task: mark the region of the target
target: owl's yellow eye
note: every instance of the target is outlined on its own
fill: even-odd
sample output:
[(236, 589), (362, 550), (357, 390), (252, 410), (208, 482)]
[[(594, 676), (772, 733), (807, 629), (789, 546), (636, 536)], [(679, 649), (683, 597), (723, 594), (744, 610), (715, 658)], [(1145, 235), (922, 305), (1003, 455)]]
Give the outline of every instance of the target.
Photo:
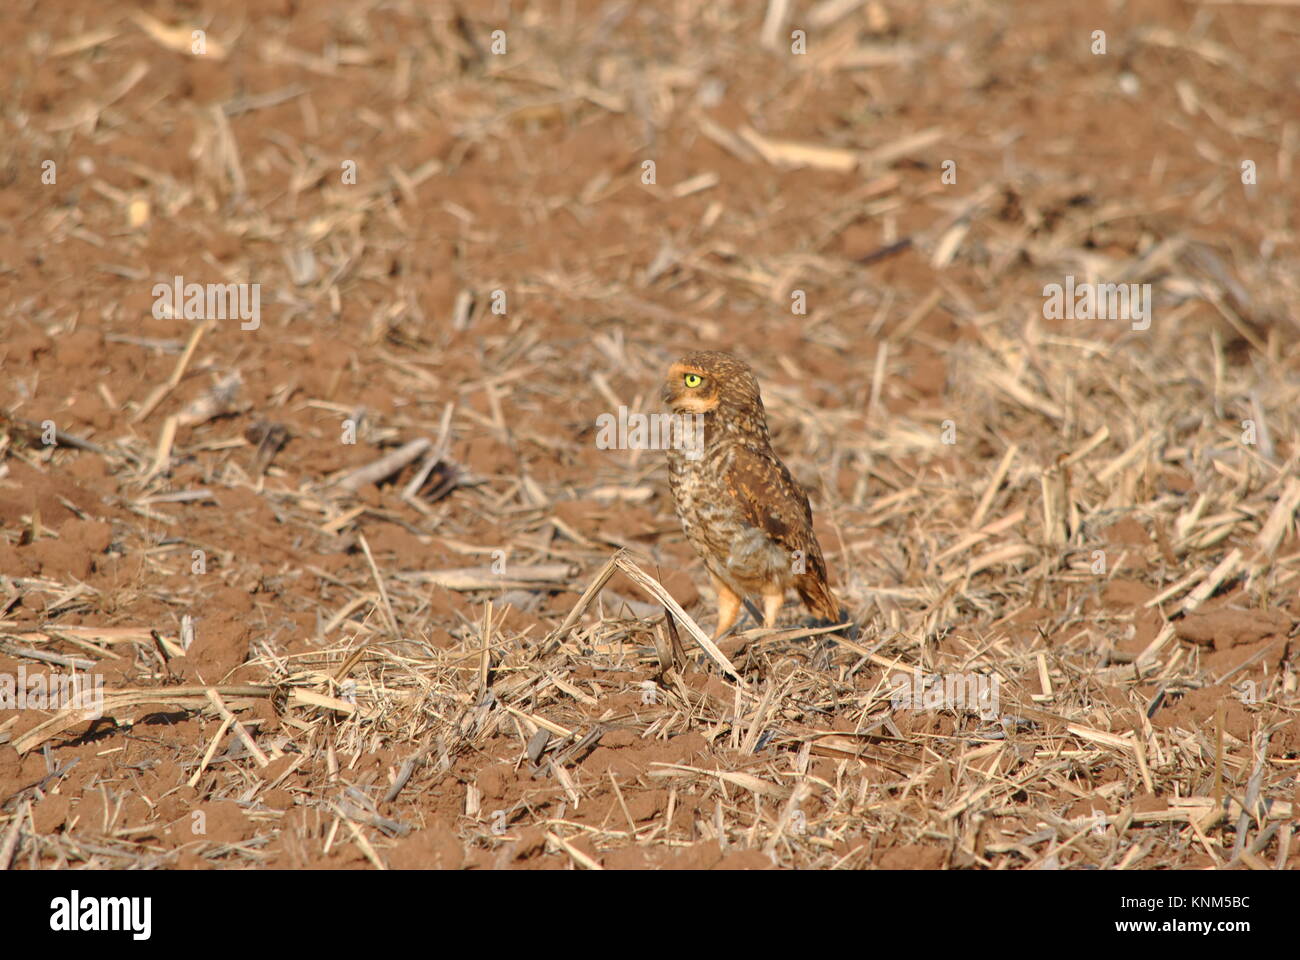
[(684, 374), (684, 383), (689, 388), (694, 388), (699, 386), (703, 380), (698, 374), (690, 373)]

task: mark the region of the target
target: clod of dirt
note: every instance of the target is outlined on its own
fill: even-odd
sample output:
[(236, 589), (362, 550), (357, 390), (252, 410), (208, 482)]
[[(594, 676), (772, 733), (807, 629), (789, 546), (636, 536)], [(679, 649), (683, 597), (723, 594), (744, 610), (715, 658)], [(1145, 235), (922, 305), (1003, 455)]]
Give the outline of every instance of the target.
[(1223, 650), (1238, 645), (1252, 643), (1269, 636), (1284, 635), (1289, 632), (1292, 625), (1290, 617), (1278, 610), (1225, 610), (1189, 615), (1175, 624), (1176, 635), (1180, 639)]

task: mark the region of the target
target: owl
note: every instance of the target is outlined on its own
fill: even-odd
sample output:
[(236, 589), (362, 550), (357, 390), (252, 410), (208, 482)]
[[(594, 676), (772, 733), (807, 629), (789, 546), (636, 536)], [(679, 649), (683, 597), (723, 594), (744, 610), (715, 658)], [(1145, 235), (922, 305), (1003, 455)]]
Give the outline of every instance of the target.
[(718, 600), (717, 640), (735, 623), (744, 597), (761, 597), (766, 627), (774, 627), (788, 587), (793, 586), (810, 612), (823, 621), (836, 624), (846, 620), (828, 584), (826, 566), (814, 531), (810, 502), (772, 448), (757, 380), (748, 365), (726, 352), (696, 352), (670, 366), (661, 397), (674, 416), (690, 425), (702, 424), (702, 437), (687, 429), (678, 434), (693, 443), (673, 443), (668, 450), (669, 484), (685, 534), (709, 572)]

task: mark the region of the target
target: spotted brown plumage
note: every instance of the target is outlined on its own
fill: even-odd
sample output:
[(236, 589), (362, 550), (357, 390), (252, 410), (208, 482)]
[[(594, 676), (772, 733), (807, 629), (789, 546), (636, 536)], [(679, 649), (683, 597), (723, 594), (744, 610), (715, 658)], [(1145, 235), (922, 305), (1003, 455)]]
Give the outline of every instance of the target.
[(828, 584), (826, 566), (813, 528), (812, 511), (807, 497), (772, 449), (758, 384), (750, 367), (731, 354), (711, 351), (690, 354), (669, 367), (662, 400), (676, 414), (702, 416), (703, 424), (702, 450), (669, 449), (669, 483), (686, 536), (703, 561), (717, 591), (719, 612), (715, 639), (725, 633), (736, 620), (743, 596), (762, 597), (765, 625), (774, 626), (787, 589), (793, 587), (812, 614), (831, 623), (843, 622), (841, 609)]

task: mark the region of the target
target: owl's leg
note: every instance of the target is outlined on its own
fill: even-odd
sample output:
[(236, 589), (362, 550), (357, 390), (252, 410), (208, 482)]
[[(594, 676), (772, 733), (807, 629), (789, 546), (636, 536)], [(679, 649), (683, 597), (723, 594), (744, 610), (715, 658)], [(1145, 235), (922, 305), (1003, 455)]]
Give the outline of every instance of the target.
[(777, 587), (770, 591), (765, 591), (763, 595), (764, 615), (764, 626), (770, 629), (776, 627), (779, 612), (784, 602), (785, 597), (783, 588)]
[(717, 627), (712, 639), (716, 641), (720, 638), (730, 629), (737, 619), (741, 605), (741, 597), (726, 584), (711, 573), (710, 574), (717, 596), (718, 608)]

